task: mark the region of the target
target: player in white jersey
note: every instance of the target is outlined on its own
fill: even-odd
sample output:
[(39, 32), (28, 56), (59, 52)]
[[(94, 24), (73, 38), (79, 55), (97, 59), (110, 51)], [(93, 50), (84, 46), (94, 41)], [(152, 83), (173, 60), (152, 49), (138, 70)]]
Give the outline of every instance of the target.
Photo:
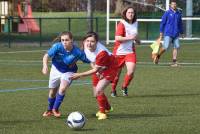
[(70, 78), (71, 75), (76, 72), (78, 68), (76, 64), (77, 61), (80, 60), (86, 63), (90, 63), (90, 62), (86, 57), (85, 53), (76, 46), (74, 45), (73, 38), (71, 32), (62, 32), (58, 38), (59, 42), (55, 43), (48, 51), (43, 57), (43, 64), (42, 73), (47, 75), (48, 71), (48, 59), (52, 57), (52, 63), (49, 80), (49, 90), (48, 105), (48, 109), (43, 114), (44, 117), (48, 117), (52, 115), (56, 117), (60, 117), (61, 113), (59, 112), (59, 108), (65, 96), (66, 89), (68, 89), (72, 81)]
[(126, 76), (125, 74), (124, 80), (122, 86), (123, 96), (128, 96), (128, 86), (133, 78), (136, 67), (136, 61), (135, 42), (140, 43), (138, 36), (138, 25), (136, 12), (133, 7), (129, 6), (125, 8), (122, 13), (122, 19), (117, 26), (116, 32), (115, 35), (115, 41), (113, 53), (118, 60), (119, 62), (120, 71), (119, 72), (112, 84), (112, 90), (111, 95), (112, 97), (116, 97), (117, 93), (116, 92), (116, 87), (118, 82), (122, 67), (126, 65), (127, 71)]
[(94, 94), (96, 98), (98, 104), (99, 110), (96, 114), (96, 115), (98, 118), (98, 120), (102, 120), (107, 118), (107, 112), (108, 112), (112, 111), (112, 107), (111, 107), (105, 94), (104, 95), (104, 90), (114, 79), (117, 74), (118, 70), (118, 65), (117, 60), (99, 41), (98, 43), (98, 35), (94, 32), (90, 32), (85, 36), (83, 44), (84, 52), (85, 52), (88, 59), (93, 63), (92, 67), (93, 68), (89, 70), (81, 73), (77, 73), (73, 74), (72, 79), (76, 79), (81, 77), (84, 76), (92, 75), (93, 87)]

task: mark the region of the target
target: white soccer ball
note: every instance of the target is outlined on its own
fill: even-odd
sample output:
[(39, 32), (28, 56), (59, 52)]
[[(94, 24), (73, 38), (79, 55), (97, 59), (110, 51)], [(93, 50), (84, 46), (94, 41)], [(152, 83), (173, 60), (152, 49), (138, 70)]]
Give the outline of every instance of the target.
[(86, 120), (85, 116), (81, 113), (77, 111), (70, 113), (67, 119), (66, 123), (70, 128), (75, 129), (80, 129), (84, 127)]

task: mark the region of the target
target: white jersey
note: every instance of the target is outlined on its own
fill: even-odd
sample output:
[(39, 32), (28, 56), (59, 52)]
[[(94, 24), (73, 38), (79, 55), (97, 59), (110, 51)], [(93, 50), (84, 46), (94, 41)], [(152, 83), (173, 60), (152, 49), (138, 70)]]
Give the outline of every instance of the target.
[(110, 56), (112, 54), (104, 45), (99, 42), (97, 42), (97, 46), (95, 51), (94, 52), (90, 52), (92, 51), (88, 50), (86, 46), (84, 46), (84, 51), (86, 55), (86, 56), (91, 62), (95, 62), (96, 58), (97, 55), (102, 51), (107, 51)]
[[(117, 55), (127, 55), (125, 54), (133, 53), (133, 47), (134, 41), (132, 40), (128, 40), (130, 41), (125, 41), (120, 43), (120, 45), (117, 50)], [(136, 22), (132, 24), (129, 23), (124, 20), (123, 20), (120, 22), (124, 25), (125, 29), (125, 37), (132, 35), (135, 35), (135, 37), (138, 33), (138, 22)]]

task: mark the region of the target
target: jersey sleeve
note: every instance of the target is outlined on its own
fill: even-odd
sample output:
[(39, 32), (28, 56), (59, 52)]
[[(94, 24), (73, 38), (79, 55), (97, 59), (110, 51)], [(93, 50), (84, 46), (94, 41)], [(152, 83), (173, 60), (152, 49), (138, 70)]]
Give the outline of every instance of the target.
[(47, 51), (48, 56), (52, 58), (53, 57), (55, 56), (58, 50), (58, 46), (59, 45), (55, 44)]
[(168, 12), (165, 12), (161, 19), (160, 26), (160, 32), (163, 33), (164, 32), (164, 28), (166, 24)]
[(108, 65), (110, 61), (109, 62), (110, 57), (108, 53), (105, 51), (100, 52), (98, 55), (97, 55), (95, 64), (99, 66), (107, 66)]
[(85, 63), (91, 63), (89, 59), (87, 58), (85, 53), (84, 52), (80, 50), (80, 60)]
[(120, 36), (124, 37), (125, 35), (125, 28), (123, 23), (119, 22), (117, 26), (116, 33), (115, 31), (115, 36)]
[(74, 64), (79, 60), (83, 61), (85, 63), (90, 63), (89, 59), (87, 59), (85, 53), (77, 47), (74, 46), (73, 50), (72, 50), (71, 54), (65, 56), (63, 60), (64, 60), (64, 63), (68, 65), (73, 64)]

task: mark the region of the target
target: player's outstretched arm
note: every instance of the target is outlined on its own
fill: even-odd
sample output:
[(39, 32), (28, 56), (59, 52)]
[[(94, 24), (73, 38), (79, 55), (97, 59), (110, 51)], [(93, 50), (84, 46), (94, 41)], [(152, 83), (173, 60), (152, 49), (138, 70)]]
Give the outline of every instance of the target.
[(43, 65), (42, 72), (45, 76), (48, 72), (48, 54), (46, 53), (43, 57)]
[(74, 73), (71, 77), (72, 80), (76, 79), (80, 79), (78, 78), (83, 77), (91, 75), (99, 71), (100, 69), (100, 67), (96, 67), (94, 68), (93, 68), (87, 71), (79, 73)]

